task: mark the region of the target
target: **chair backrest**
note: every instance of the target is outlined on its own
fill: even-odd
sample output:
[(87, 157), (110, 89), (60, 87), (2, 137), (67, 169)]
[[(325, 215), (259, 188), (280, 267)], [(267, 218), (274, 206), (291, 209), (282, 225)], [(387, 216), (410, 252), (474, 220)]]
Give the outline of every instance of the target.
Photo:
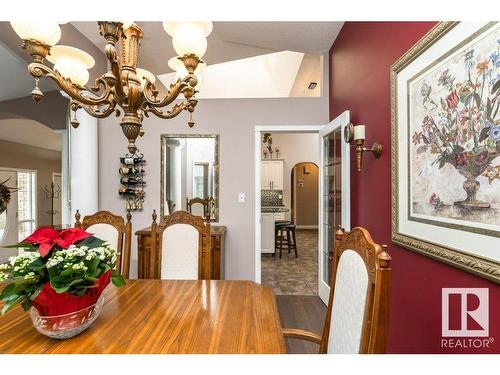
[(211, 252), (209, 251), (210, 247), (210, 224), (204, 222), (203, 218), (184, 211), (177, 211), (173, 213), (162, 217), (158, 226), (156, 223), (156, 215), (153, 213), (153, 223), (151, 227), (152, 239), (152, 243), (158, 247), (156, 253), (160, 255), (157, 262), (151, 257), (151, 267), (161, 279), (210, 279)]
[(114, 214), (108, 211), (99, 211), (91, 215), (86, 216), (80, 221), (81, 216), (78, 209), (75, 215), (75, 227), (80, 227), (100, 239), (108, 242), (113, 246), (115, 246), (118, 253), (116, 268), (126, 279), (129, 278), (130, 261), (132, 228), (131, 223), (131, 214), (127, 212), (127, 220), (126, 224), (123, 217)]
[(328, 306), (320, 348), (320, 353), (385, 353), (387, 340), (389, 312), (390, 282), (391, 275), (390, 262), (391, 258), (386, 251), (386, 247), (375, 243), (366, 229), (358, 227), (346, 233), (340, 228), (336, 233), (336, 243), (334, 253), (331, 288)]
[(191, 198), (193, 199), (186, 198), (186, 211), (194, 215), (203, 217), (206, 221), (210, 221), (211, 215), (211, 198), (204, 199), (200, 198)]

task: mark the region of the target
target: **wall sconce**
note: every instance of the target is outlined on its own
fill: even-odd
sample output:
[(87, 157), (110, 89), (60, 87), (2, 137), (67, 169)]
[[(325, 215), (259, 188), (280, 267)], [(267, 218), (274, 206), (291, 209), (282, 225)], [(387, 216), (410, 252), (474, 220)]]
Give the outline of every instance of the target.
[(362, 165), (363, 153), (366, 151), (371, 151), (377, 160), (381, 156), (383, 148), (381, 144), (377, 142), (373, 143), (372, 147), (368, 149), (364, 147), (365, 135), (365, 125), (358, 125), (354, 126), (351, 122), (344, 128), (344, 138), (345, 142), (350, 143), (354, 140), (356, 146), (355, 150), (356, 156), (356, 162), (357, 170), (360, 171), (362, 170)]

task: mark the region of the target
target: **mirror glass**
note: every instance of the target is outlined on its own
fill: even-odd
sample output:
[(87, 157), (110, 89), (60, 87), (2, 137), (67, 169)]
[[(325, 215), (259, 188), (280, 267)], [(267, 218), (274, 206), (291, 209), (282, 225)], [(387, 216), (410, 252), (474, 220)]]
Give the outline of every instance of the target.
[(180, 210), (188, 211), (197, 216), (202, 216), (206, 221), (217, 222), (219, 210), (218, 204), (219, 182), (219, 135), (166, 134), (162, 135), (161, 192), (161, 214), (165, 215)]

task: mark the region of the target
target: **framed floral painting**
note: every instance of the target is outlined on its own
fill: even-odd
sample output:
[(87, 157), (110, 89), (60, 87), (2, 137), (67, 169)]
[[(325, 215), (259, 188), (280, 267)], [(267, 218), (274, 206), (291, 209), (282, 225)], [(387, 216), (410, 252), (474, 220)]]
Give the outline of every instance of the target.
[(496, 22), (442, 22), (437, 25), (391, 67), (392, 145), (392, 237), (394, 242), (500, 283), (500, 24)]

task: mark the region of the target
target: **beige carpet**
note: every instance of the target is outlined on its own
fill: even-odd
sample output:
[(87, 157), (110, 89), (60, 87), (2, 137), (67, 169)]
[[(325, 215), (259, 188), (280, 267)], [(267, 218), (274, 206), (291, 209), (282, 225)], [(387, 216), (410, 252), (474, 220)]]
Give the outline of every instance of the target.
[(296, 230), (296, 234), (298, 254), (298, 258), (295, 258), (293, 251), (289, 254), (284, 250), (281, 260), (277, 254), (273, 257), (269, 254), (262, 255), (262, 269), (261, 273), (263, 285), (271, 287), (275, 295), (318, 295), (318, 234), (317, 230)]

